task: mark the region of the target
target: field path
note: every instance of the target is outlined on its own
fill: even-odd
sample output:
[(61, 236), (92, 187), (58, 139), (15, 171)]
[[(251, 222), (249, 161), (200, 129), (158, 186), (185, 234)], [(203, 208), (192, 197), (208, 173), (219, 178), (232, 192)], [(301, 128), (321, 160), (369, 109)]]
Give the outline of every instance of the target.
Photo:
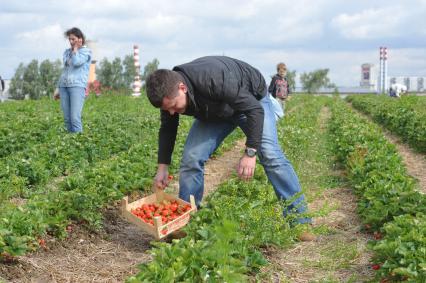
[(423, 194), (426, 194), (426, 155), (416, 152), (405, 143), (398, 137), (387, 130), (383, 129), (385, 135), (389, 141), (395, 145), (406, 166), (409, 175), (413, 177), (418, 181), (419, 189)]
[[(272, 274), (273, 282), (305, 283), (312, 282), (365, 282), (373, 278), (373, 272), (370, 266), (371, 253), (367, 247), (367, 242), (373, 237), (362, 232), (362, 226), (356, 211), (357, 200), (352, 191), (345, 183), (330, 187), (321, 188), (316, 179), (318, 172), (314, 171), (324, 165), (316, 162), (323, 162), (325, 156), (332, 158), (327, 150), (326, 144), (320, 139), (314, 147), (310, 149), (313, 154), (323, 155), (320, 159), (310, 158), (311, 169), (307, 170), (307, 176), (299, 176), (306, 182), (309, 211), (320, 214), (313, 218), (313, 226), (319, 233), (316, 240), (311, 242), (297, 242), (289, 250), (269, 247), (264, 251), (268, 259), (272, 264), (266, 267), (265, 272)], [(319, 134), (326, 135), (327, 122), (331, 115), (330, 110), (323, 106), (318, 119)], [(325, 165), (328, 168), (320, 170), (319, 176), (329, 175), (344, 179), (343, 172)]]

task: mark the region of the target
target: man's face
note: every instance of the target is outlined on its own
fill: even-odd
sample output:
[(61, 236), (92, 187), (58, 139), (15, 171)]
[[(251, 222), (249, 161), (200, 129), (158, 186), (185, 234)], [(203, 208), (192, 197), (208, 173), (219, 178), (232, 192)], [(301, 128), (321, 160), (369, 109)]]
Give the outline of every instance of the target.
[(173, 114), (177, 113), (181, 114), (185, 112), (187, 105), (187, 98), (186, 94), (187, 90), (186, 86), (182, 83), (180, 83), (178, 89), (178, 95), (172, 98), (167, 97), (167, 96), (163, 98), (161, 109), (170, 113), (170, 115), (175, 115)]

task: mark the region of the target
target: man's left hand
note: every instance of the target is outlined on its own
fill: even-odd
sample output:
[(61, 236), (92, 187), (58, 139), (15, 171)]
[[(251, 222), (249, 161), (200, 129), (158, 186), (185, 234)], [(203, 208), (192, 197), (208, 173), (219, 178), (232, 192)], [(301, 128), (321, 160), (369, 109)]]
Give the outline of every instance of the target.
[(240, 160), (237, 169), (238, 176), (242, 179), (247, 181), (248, 180), (253, 177), (255, 169), (256, 161), (256, 157), (250, 157), (244, 154), (242, 158)]

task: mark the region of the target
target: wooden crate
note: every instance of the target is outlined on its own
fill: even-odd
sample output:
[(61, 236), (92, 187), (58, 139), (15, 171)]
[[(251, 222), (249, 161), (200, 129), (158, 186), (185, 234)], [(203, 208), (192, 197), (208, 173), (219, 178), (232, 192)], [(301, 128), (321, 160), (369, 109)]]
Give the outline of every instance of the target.
[[(197, 210), (197, 209), (193, 195), (190, 196), (190, 203), (187, 202), (170, 194), (166, 193), (162, 190), (157, 190), (156, 192), (148, 196), (135, 201), (131, 203), (128, 203), (128, 198), (127, 196), (122, 199), (121, 204), (122, 216), (128, 221), (134, 224), (145, 231), (153, 236), (158, 240), (163, 238), (186, 225), (189, 221), (190, 217), (190, 213)], [(163, 225), (162, 220), (160, 216), (154, 217), (154, 225), (145, 222), (141, 219), (132, 213), (131, 214), (131, 210), (141, 206), (144, 204), (148, 204), (157, 203), (165, 200), (169, 200), (170, 201), (175, 200), (181, 205), (190, 205), (191, 209), (172, 221), (169, 222)]]

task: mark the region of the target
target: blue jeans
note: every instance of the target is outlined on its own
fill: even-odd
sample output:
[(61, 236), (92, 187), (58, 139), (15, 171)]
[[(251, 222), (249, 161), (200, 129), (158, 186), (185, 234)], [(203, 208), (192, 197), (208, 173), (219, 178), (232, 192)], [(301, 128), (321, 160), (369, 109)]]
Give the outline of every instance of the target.
[(81, 87), (60, 87), (59, 89), (61, 105), (64, 117), (65, 126), (69, 132), (77, 133), (78, 132), (82, 132), (83, 128), (82, 129), (81, 114), (83, 108), (85, 97), (85, 88)]
[[(184, 200), (189, 201), (189, 195), (194, 195), (197, 207), (202, 200), (204, 188), (204, 165), (210, 156), (218, 147), (226, 137), (238, 126), (244, 131), (247, 128), (245, 115), (241, 115), (228, 122), (204, 122), (199, 120), (195, 120), (186, 139), (180, 170), (179, 185), (180, 186), (179, 197)], [(307, 209), (303, 194), (301, 194), (301, 189), (298, 178), (290, 162), (288, 161), (279, 145), (277, 133), (275, 115), (272, 103), (269, 94), (259, 102), (264, 109), (264, 124), (261, 144), (258, 152), (258, 156), (268, 178), (272, 185), (279, 200), (287, 200), (292, 198), (296, 194), (300, 194), (283, 212), (284, 216), (293, 211), (297, 213), (304, 213)], [(311, 223), (311, 218), (299, 217), (296, 222), (303, 223)]]

